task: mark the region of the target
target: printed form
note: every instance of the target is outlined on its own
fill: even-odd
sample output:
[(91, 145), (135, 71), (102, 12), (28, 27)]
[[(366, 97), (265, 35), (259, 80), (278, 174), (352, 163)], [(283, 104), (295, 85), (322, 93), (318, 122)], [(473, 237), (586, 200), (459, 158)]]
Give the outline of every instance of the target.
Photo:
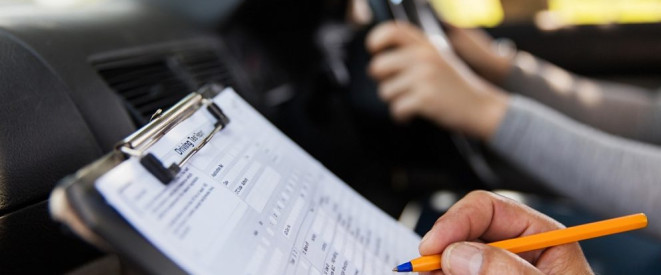
[[(174, 181), (165, 186), (143, 168), (135, 157), (125, 161), (97, 180), (96, 187), (108, 202), (149, 241), (183, 269), (192, 274), (308, 274), (323, 275), (392, 274), (391, 268), (418, 256), (417, 247), (420, 237), (399, 224), (352, 189), (305, 152), (266, 120), (231, 89), (226, 89), (213, 100), (231, 120), (227, 127), (215, 135), (212, 140), (185, 165)], [(177, 126), (155, 144), (149, 151), (159, 158), (166, 166), (181, 159), (212, 130), (215, 118), (202, 109)]]

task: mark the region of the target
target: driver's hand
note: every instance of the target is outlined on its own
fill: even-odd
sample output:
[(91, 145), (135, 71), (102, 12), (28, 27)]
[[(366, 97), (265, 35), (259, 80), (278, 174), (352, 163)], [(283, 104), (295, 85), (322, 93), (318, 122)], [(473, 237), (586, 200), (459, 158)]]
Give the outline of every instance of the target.
[(369, 74), (379, 82), (379, 97), (390, 105), (391, 114), (396, 120), (405, 121), (415, 116), (421, 116), (451, 129), (468, 133), (486, 140), (491, 137), (499, 125), (507, 107), (508, 95), (478, 76), (465, 65), (456, 55), (448, 51), (439, 51), (419, 29), (407, 23), (401, 22), (387, 22), (376, 27), (368, 36), (366, 46), (374, 56), (369, 66)]
[(455, 53), (479, 75), (484, 78), (497, 85), (503, 84), (512, 67), (515, 51), (500, 54), (494, 45), (494, 41), (486, 32), (480, 29), (468, 29), (458, 28), (446, 23), (446, 34)]
[(431, 230), (424, 236), (419, 248), (421, 255), (442, 254), (442, 263), (443, 269), (432, 274), (458, 275), (517, 274), (593, 274), (584, 256), (578, 243), (566, 244), (545, 249), (522, 253), (516, 255), (508, 251), (483, 244), (483, 242), (491, 242), (539, 233), (562, 228), (561, 224), (546, 216), (526, 206), (509, 199), (484, 191), (476, 191), (469, 194), (449, 209), (447, 213), (438, 219)]

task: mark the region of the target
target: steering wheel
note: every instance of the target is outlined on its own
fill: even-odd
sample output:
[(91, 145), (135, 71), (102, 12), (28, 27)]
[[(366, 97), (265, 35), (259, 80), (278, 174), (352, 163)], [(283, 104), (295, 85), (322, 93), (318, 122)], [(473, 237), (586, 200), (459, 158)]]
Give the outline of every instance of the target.
[[(439, 51), (452, 51), (451, 46), (442, 28), (438, 17), (430, 5), (427, 0), (368, 0), (374, 15), (375, 21), (380, 22), (391, 20), (406, 21), (421, 28)], [(466, 160), (478, 177), (490, 188), (495, 189), (501, 186), (499, 178), (485, 157), (481, 143), (467, 137), (460, 133), (452, 133), (452, 139), (459, 152)]]

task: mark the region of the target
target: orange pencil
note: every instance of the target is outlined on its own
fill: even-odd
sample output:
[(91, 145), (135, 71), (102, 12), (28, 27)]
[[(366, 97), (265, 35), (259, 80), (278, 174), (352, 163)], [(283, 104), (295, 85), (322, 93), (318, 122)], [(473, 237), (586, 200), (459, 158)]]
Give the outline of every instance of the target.
[[(642, 213), (630, 215), (571, 227), (537, 234), (490, 243), (488, 245), (504, 249), (514, 253), (530, 251), (574, 242), (623, 232), (643, 228), (647, 226), (647, 217)], [(441, 254), (420, 257), (395, 267), (392, 271), (401, 272), (423, 272), (441, 269)]]

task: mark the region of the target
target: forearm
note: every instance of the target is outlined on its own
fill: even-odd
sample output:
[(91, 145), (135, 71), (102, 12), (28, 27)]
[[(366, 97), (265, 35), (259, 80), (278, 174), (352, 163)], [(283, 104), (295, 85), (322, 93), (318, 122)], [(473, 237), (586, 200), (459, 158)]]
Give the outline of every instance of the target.
[(514, 60), (511, 70), (503, 84), (506, 90), (532, 98), (578, 121), (609, 133), (650, 143), (661, 144), (661, 102), (644, 89), (620, 84), (592, 80), (577, 76), (524, 52), (520, 52)]
[(489, 143), (496, 151), (546, 184), (553, 189), (592, 209), (612, 216), (641, 212), (650, 215), (650, 231), (661, 237), (661, 195), (661, 149), (656, 147), (612, 136), (577, 123), (566, 117), (540, 104), (519, 96), (512, 96), (510, 101), (508, 110), (497, 131)]

